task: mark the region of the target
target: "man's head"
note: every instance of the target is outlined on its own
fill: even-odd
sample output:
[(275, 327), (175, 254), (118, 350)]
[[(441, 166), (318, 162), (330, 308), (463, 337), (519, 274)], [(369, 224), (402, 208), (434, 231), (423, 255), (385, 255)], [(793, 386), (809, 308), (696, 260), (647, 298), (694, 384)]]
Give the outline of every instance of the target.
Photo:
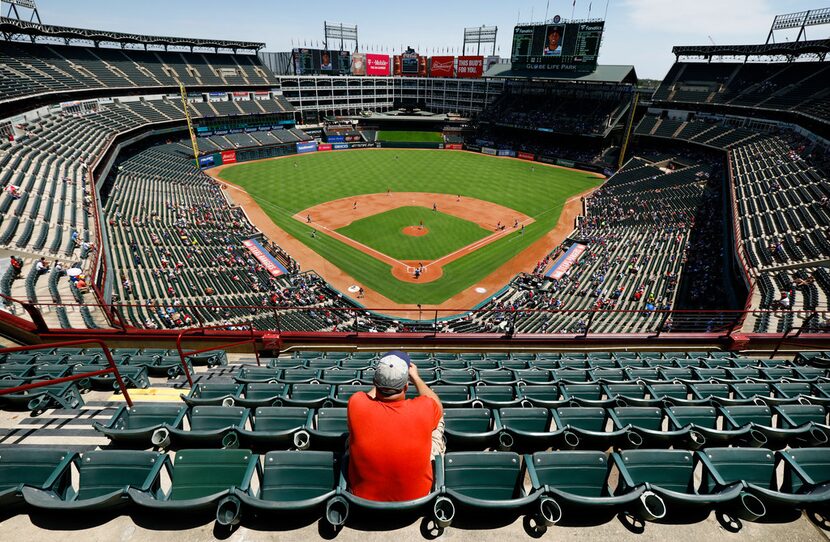
[(549, 49), (554, 51), (558, 46), (560, 39), (560, 33), (558, 29), (554, 28), (548, 35)]
[(377, 368), (375, 372), (373, 382), (377, 390), (378, 396), (384, 398), (388, 398), (403, 393), (406, 389), (409, 379), (409, 368), (411, 361), (408, 355), (401, 351), (390, 351), (379, 360)]

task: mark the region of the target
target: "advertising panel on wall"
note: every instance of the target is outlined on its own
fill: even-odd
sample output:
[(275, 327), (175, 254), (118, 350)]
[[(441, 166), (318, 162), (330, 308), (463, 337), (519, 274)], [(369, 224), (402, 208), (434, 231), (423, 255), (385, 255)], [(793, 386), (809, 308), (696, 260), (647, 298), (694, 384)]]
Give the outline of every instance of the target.
[(458, 78), (480, 78), (483, 73), (484, 56), (458, 56), (457, 75)]
[(317, 150), (320, 151), (331, 151), (333, 147), (332, 144), (326, 143), (319, 143), (317, 146)]
[(326, 138), (326, 142), (329, 143), (341, 143), (346, 141), (346, 139), (344, 135), (327, 135)]
[(367, 74), (366, 55), (362, 53), (354, 53), (351, 58), (351, 75), (360, 76), (364, 76)]
[(315, 152), (317, 151), (317, 142), (299, 142), (295, 145), (297, 145), (297, 153), (300, 154)]
[(518, 158), (526, 160), (534, 160), (536, 156), (532, 153), (522, 152), (518, 152), (517, 155)]
[(287, 273), (286, 268), (279, 263), (258, 241), (254, 239), (243, 240), (243, 244), (252, 254), (263, 267), (273, 276), (279, 276)]
[(482, 148), (481, 146), (472, 144), (469, 144), (465, 146), (467, 150), (475, 152), (479, 152), (483, 149)]
[(443, 147), (447, 150), (463, 150), (463, 144), (453, 143), (448, 143)]
[(393, 63), (392, 74), (395, 76), (400, 76), (401, 74), (401, 57), (400, 55), (396, 55), (392, 57), (392, 65)]
[(229, 151), (222, 151), (221, 155), (223, 164), (236, 163), (237, 159), (235, 150), (231, 150)]
[(575, 243), (569, 248), (567, 252), (558, 259), (551, 268), (546, 275), (547, 276), (557, 280), (561, 279), (579, 260), (588, 246), (579, 243)]
[(506, 149), (500, 149), (502, 150), (498, 150), (497, 156), (515, 157), (516, 156), (516, 152), (512, 150)]
[(482, 147), (480, 151), (484, 154), (495, 156), (499, 153), (498, 152), (497, 149), (492, 148), (488, 147)]
[(366, 54), (365, 74), (369, 76), (388, 76), (390, 73), (390, 59), (389, 55), (377, 54)]
[(430, 77), (454, 77), (454, 68), (455, 58), (452, 56), (433, 56), (430, 60)]
[(375, 143), (360, 142), (362, 143), (353, 143), (348, 146), (353, 149), (373, 148), (376, 146)]
[(199, 164), (200, 168), (206, 168), (214, 166), (214, 155), (210, 155), (202, 156), (199, 157)]
[(332, 145), (332, 149), (335, 150), (341, 150), (350, 149), (349, 144), (345, 143), (339, 143)]

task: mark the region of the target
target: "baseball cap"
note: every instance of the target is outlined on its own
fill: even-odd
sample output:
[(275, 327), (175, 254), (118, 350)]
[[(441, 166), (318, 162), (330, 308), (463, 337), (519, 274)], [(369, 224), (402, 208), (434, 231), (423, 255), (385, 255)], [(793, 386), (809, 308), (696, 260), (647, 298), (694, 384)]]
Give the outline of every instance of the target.
[(379, 392), (385, 395), (393, 395), (402, 391), (409, 381), (409, 368), (411, 361), (409, 357), (405, 352), (399, 351), (390, 351), (383, 356), (379, 361), (374, 376), (373, 382)]

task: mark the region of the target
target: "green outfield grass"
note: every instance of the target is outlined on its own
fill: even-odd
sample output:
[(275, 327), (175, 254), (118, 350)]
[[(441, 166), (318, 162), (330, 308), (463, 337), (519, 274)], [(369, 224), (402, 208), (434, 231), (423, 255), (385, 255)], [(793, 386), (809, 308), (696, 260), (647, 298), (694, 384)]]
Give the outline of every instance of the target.
[(378, 141), (395, 142), (410, 142), (443, 143), (443, 137), (441, 133), (437, 132), (413, 131), (378, 131), (377, 138)]
[[(451, 253), (493, 233), (472, 222), (419, 206), (408, 206), (394, 209), (358, 220), (335, 231), (398, 260), (434, 260)], [(408, 226), (418, 226), (422, 220), (428, 234), (418, 237), (405, 234), (401, 231)]]
[[(236, 165), (221, 171), (221, 178), (245, 188), (276, 224), (361, 283), (398, 303), (438, 304), (479, 281), (553, 228), (557, 223), (564, 202), (570, 197), (600, 184), (600, 179), (586, 173), (464, 152), (436, 150), (358, 150), (310, 154)], [(534, 218), (535, 222), (527, 227), (524, 235), (507, 236), (445, 266), (441, 278), (431, 283), (404, 283), (394, 278), (388, 265), (323, 233), (311, 239), (311, 227), (292, 218), (294, 214), (318, 204), (355, 195), (385, 192), (388, 188), (395, 192), (425, 192), (467, 196), (497, 203), (516, 210)]]

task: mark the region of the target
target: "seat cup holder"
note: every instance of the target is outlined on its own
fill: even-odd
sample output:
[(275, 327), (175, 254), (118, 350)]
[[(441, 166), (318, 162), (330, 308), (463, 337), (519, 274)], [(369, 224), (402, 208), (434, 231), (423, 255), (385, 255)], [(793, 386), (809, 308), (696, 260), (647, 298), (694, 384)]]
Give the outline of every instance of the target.
[(696, 446), (701, 447), (705, 445), (707, 439), (703, 434), (698, 431), (694, 430), (690, 430), (689, 435), (692, 441)]
[(666, 506), (664, 500), (658, 495), (651, 491), (646, 491), (639, 497), (639, 507), (638, 516), (647, 521), (653, 521), (661, 519), (666, 516)]
[(299, 450), (307, 450), (310, 446), (310, 434), (304, 430), (300, 430), (294, 434), (293, 441), (295, 447)]
[(345, 524), (349, 514), (349, 503), (342, 497), (337, 496), (331, 499), (326, 503), (325, 517), (327, 522), (334, 527), (337, 528), (341, 527)]
[(500, 432), (498, 437), (500, 449), (504, 451), (509, 451), (514, 444), (514, 440), (512, 436), (507, 432), (503, 431)]
[(736, 516), (741, 519), (749, 521), (755, 521), (766, 515), (766, 508), (763, 502), (757, 497), (750, 493), (742, 492), (734, 510)]
[(578, 448), (579, 444), (580, 444), (580, 440), (579, 436), (575, 433), (571, 431), (566, 430), (563, 435), (565, 443), (571, 448), (574, 449)]
[(768, 441), (768, 439), (764, 433), (754, 428), (750, 430), (750, 435), (752, 439), (752, 443), (757, 447), (762, 447), (766, 445)]
[(549, 497), (543, 497), (539, 502), (539, 521), (547, 527), (555, 526), (562, 518), (562, 510), (558, 503), (553, 499)]
[(238, 434), (234, 431), (232, 431), (227, 433), (223, 436), (221, 441), (221, 445), (223, 449), (235, 449), (239, 447), (239, 439)]
[(234, 496), (226, 496), (218, 503), (216, 513), (216, 521), (219, 525), (226, 526), (236, 525), (240, 522), (241, 506), (239, 499)]
[(231, 407), (235, 405), (235, 399), (232, 397), (226, 397), (222, 399), (221, 406), (227, 407)]
[(632, 431), (627, 431), (625, 435), (628, 441), (634, 448), (638, 448), (643, 445), (643, 437), (639, 433)]
[(153, 446), (161, 449), (165, 449), (169, 447), (171, 442), (170, 433), (168, 429), (162, 427), (157, 429), (152, 433), (151, 438), (151, 442)]
[(455, 507), (452, 501), (446, 497), (438, 497), (433, 506), (433, 515), (437, 526), (442, 529), (449, 527), (453, 520), (455, 515)]

